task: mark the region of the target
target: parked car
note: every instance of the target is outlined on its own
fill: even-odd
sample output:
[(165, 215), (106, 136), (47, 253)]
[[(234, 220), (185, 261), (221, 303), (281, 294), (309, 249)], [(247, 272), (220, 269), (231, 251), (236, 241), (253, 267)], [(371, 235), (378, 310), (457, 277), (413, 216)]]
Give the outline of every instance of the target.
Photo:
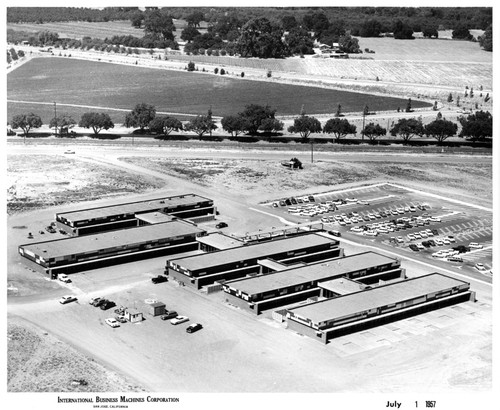
[(448, 261), (455, 262), (463, 262), (463, 259), (461, 257), (457, 256), (451, 256), (447, 258)]
[(68, 275), (64, 274), (58, 274), (58, 280), (63, 282), (66, 283), (70, 283), (72, 282)]
[(170, 320), (170, 323), (173, 325), (177, 325), (189, 321), (189, 318), (186, 316), (177, 316), (177, 317)]
[(484, 264), (482, 263), (476, 263), (475, 266), (476, 269), (480, 271), (485, 271), (487, 270)]
[(64, 154), (75, 154), (75, 151), (70, 149), (69, 149), (65, 151)]
[(480, 244), (475, 242), (471, 242), (470, 244), (469, 242), (469, 248), (480, 249), (484, 247)]
[(157, 276), (152, 278), (151, 280), (153, 284), (159, 284), (157, 283), (167, 282), (168, 280), (169, 279), (165, 276), (163, 275), (159, 275)]
[(178, 314), (176, 311), (165, 311), (167, 312), (163, 315), (161, 317), (162, 320), (167, 320), (175, 318), (179, 315)]
[(110, 327), (115, 328), (120, 326), (119, 322), (114, 318), (107, 318), (106, 320), (105, 318), (105, 323), (109, 325)]
[(223, 228), (228, 227), (228, 224), (224, 222), (220, 222), (215, 226), (218, 230), (219, 229)]
[(103, 304), (107, 302), (109, 300), (102, 298), (96, 298), (96, 299), (93, 304), (94, 307), (99, 307)]
[(108, 300), (99, 306), (101, 310), (106, 310), (111, 308), (115, 306), (116, 306), (115, 302)]
[(59, 303), (64, 304), (66, 304), (77, 300), (77, 298), (75, 296), (71, 295), (68, 295), (64, 296), (59, 299)]
[(103, 298), (99, 297), (94, 297), (96, 298), (92, 298), (89, 300), (89, 304), (94, 305), (94, 303), (96, 303)]
[(418, 245), (412, 244), (410, 244), (409, 247), (412, 251), (418, 252), (419, 250), (420, 249), (416, 246)]
[(202, 329), (202, 325), (199, 323), (192, 323), (194, 324), (190, 324), (186, 329), (186, 332), (189, 333), (193, 333), (201, 329)]
[(126, 323), (127, 321), (127, 319), (123, 316), (119, 315), (115, 317), (116, 320), (121, 323)]

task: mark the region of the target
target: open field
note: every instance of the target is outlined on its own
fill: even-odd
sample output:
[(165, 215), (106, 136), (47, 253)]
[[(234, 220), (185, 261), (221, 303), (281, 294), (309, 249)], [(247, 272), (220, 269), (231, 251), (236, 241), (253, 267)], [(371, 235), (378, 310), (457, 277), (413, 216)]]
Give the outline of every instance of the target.
[(170, 175), (182, 178), (219, 190), (227, 190), (253, 197), (274, 193), (278, 196), (283, 193), (317, 189), (317, 192), (339, 185), (365, 182), (369, 180), (382, 180), (395, 182), (416, 184), (422, 186), (428, 185), (439, 186), (442, 191), (447, 189), (478, 197), (491, 203), (492, 199), (491, 181), (492, 177), (492, 164), (469, 164), (465, 165), (455, 164), (453, 160), (448, 163), (408, 163), (396, 162), (392, 164), (375, 162), (338, 160), (326, 161), (317, 161), (313, 164), (304, 163), (304, 170), (292, 171), (284, 167), (277, 161), (220, 160), (196, 159), (167, 159), (155, 157), (145, 158), (126, 157), (121, 160)]
[[(8, 75), (8, 99), (12, 101), (61, 103), (114, 108), (131, 110), (137, 103), (144, 102), (154, 105), (157, 111), (196, 114), (205, 114), (210, 106), (217, 117), (241, 112), (247, 104), (268, 104), (277, 110), (277, 115), (298, 115), (303, 105), (308, 113), (331, 113), (336, 111), (338, 103), (342, 105), (343, 112), (362, 111), (365, 104), (375, 111), (394, 110), (398, 107), (405, 107), (406, 100), (396, 98), (303, 86), (242, 80), (213, 74), (189, 73), (182, 71), (154, 70), (146, 68), (112, 64), (105, 64), (68, 58), (37, 58), (23, 65)], [(46, 106), (33, 106), (22, 104), (26, 106), (23, 112), (36, 111), (46, 123), (53, 115), (53, 104)], [(413, 101), (412, 108), (429, 106), (427, 102)], [(9, 106), (8, 113), (9, 118), (15, 114)], [(118, 113), (122, 123), (125, 114)], [(70, 106), (63, 109), (72, 113)]]
[[(144, 28), (139, 29), (132, 27), (130, 20), (124, 20), (122, 21), (94, 22), (87, 22), (83, 21), (75, 22), (56, 22), (39, 24), (33, 23), (8, 23), (6, 28), (21, 31), (33, 32), (46, 31), (57, 32), (61, 38), (70, 38), (81, 39), (86, 36), (89, 37), (103, 39), (115, 36), (125, 36), (130, 35), (141, 38), (144, 36)], [(181, 41), (180, 36), (187, 23), (183, 20), (178, 20), (174, 19), (176, 41)], [(206, 23), (203, 21), (198, 29), (203, 34), (206, 30)]]
[(7, 348), (9, 353), (7, 360), (7, 392), (56, 392), (77, 393), (81, 392), (142, 391), (140, 387), (129, 383), (120, 376), (108, 370), (90, 358), (55, 337), (24, 320), (11, 317), (7, 327)]
[[(79, 161), (56, 154), (57, 155), (33, 155), (28, 158), (24, 155), (8, 156), (7, 181), (7, 209), (9, 213), (21, 212), (37, 208), (69, 203), (74, 203), (90, 199), (96, 200), (145, 191), (161, 187), (161, 183), (145, 176), (137, 177), (122, 170), (106, 168), (98, 164)], [(64, 150), (60, 150), (61, 155)]]
[[(384, 83), (416, 85), (433, 85), (455, 87), (461, 90), (470, 85), (476, 90), (482, 85), (484, 89), (492, 90), (492, 69), (491, 54), (486, 54), (490, 62), (466, 62), (458, 58), (447, 61), (443, 58), (439, 61), (423, 61), (415, 56), (412, 60), (399, 59), (394, 55), (394, 60), (349, 59), (310, 58), (272, 59), (241, 59), (229, 57), (174, 55), (168, 58), (187, 62), (191, 61), (225, 67), (234, 67), (243, 70), (247, 68), (258, 70), (265, 74), (268, 69), (272, 70), (274, 78), (286, 78), (290, 73), (294, 76), (317, 76), (314, 81), (318, 82), (322, 79), (336, 79), (362, 81), (372, 81), (381, 87), (388, 86)], [(391, 38), (386, 41), (396, 41)], [(412, 40), (418, 42), (423, 40)], [(378, 76), (379, 81), (375, 81)]]

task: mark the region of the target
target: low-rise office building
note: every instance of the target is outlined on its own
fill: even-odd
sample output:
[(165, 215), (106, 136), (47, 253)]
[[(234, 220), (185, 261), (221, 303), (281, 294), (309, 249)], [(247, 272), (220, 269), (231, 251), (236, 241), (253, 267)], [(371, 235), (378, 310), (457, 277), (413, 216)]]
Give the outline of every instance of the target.
[(312, 297), (322, 296), (328, 289), (320, 289), (321, 282), (337, 278), (357, 279), (365, 284), (377, 283), (380, 279), (399, 278), (404, 277), (405, 273), (401, 267), (399, 260), (373, 252), (365, 252), (363, 253), (307, 265), (291, 269), (282, 270), (272, 273), (224, 282), (222, 288), (227, 293), (226, 297), (229, 302), (258, 314), (264, 310), (278, 307), (306, 300)]
[(475, 301), (475, 292), (470, 291), (470, 284), (439, 273), (432, 273), (427, 275), (363, 290), (356, 292), (290, 309), (286, 314), (287, 325), (290, 329), (325, 343), (332, 338), (405, 318), (421, 313), (468, 300)]
[[(69, 234), (75, 236), (85, 235), (138, 226), (145, 223), (147, 216), (140, 220), (136, 216), (157, 212), (181, 219), (193, 219), (193, 223), (200, 219), (214, 219), (216, 212), (213, 200), (193, 194), (185, 194), (176, 196), (120, 204), (116, 205), (90, 208), (58, 213), (55, 216), (57, 228), (65, 231)], [(149, 220), (155, 220), (150, 214)], [(162, 217), (163, 221), (168, 218)]]
[(165, 273), (178, 281), (199, 289), (203, 286), (211, 284), (216, 281), (227, 280), (244, 277), (251, 274), (259, 274), (262, 267), (257, 261), (269, 258), (284, 264), (295, 264), (299, 262), (313, 262), (342, 256), (343, 250), (339, 248), (339, 242), (318, 234), (305, 235), (253, 244), (179, 259), (168, 260), (166, 266)]
[(173, 221), (165, 223), (150, 225), (91, 235), (20, 245), (18, 249), (20, 255), (24, 257), (23, 262), (38, 271), (49, 274), (53, 277), (59, 273), (69, 273), (143, 259), (198, 250), (199, 245), (195, 238), (206, 234), (206, 231), (191, 224), (180, 221)]

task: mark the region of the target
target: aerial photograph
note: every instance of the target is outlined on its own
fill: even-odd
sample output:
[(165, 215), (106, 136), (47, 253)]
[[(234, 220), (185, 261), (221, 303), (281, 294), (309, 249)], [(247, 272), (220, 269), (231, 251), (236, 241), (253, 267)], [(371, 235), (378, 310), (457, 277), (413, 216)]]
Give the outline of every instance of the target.
[(356, 5), (218, 4), (169, 6), (63, 5), (40, 7), (11, 4), (4, 9), (7, 50), (5, 110), (8, 134), (4, 144), (6, 212), (5, 273), (6, 382), (3, 397), (12, 408), (89, 409), (189, 408), (322, 407), (341, 409), (493, 409), (493, 287), (494, 235), (497, 231), (493, 127), (493, 7), (474, 3), (437, 6), (430, 4)]

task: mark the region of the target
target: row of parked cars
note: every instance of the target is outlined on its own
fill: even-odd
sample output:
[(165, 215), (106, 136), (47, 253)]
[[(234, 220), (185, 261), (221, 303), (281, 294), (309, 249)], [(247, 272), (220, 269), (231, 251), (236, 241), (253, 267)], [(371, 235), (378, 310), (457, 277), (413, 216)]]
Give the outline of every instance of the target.
[(299, 197), (293, 197), (278, 201), (274, 202), (273, 203), (273, 207), (284, 207), (289, 206), (306, 203), (313, 202), (315, 202), (315, 198), (312, 194), (307, 196)]
[[(170, 320), (171, 325), (176, 325), (184, 323), (190, 321), (189, 317), (182, 315), (178, 315), (177, 311), (171, 310), (166, 310), (164, 315), (161, 316), (161, 320)], [(193, 333), (203, 328), (203, 326), (199, 323), (191, 323), (186, 329), (187, 334), (188, 333)]]

